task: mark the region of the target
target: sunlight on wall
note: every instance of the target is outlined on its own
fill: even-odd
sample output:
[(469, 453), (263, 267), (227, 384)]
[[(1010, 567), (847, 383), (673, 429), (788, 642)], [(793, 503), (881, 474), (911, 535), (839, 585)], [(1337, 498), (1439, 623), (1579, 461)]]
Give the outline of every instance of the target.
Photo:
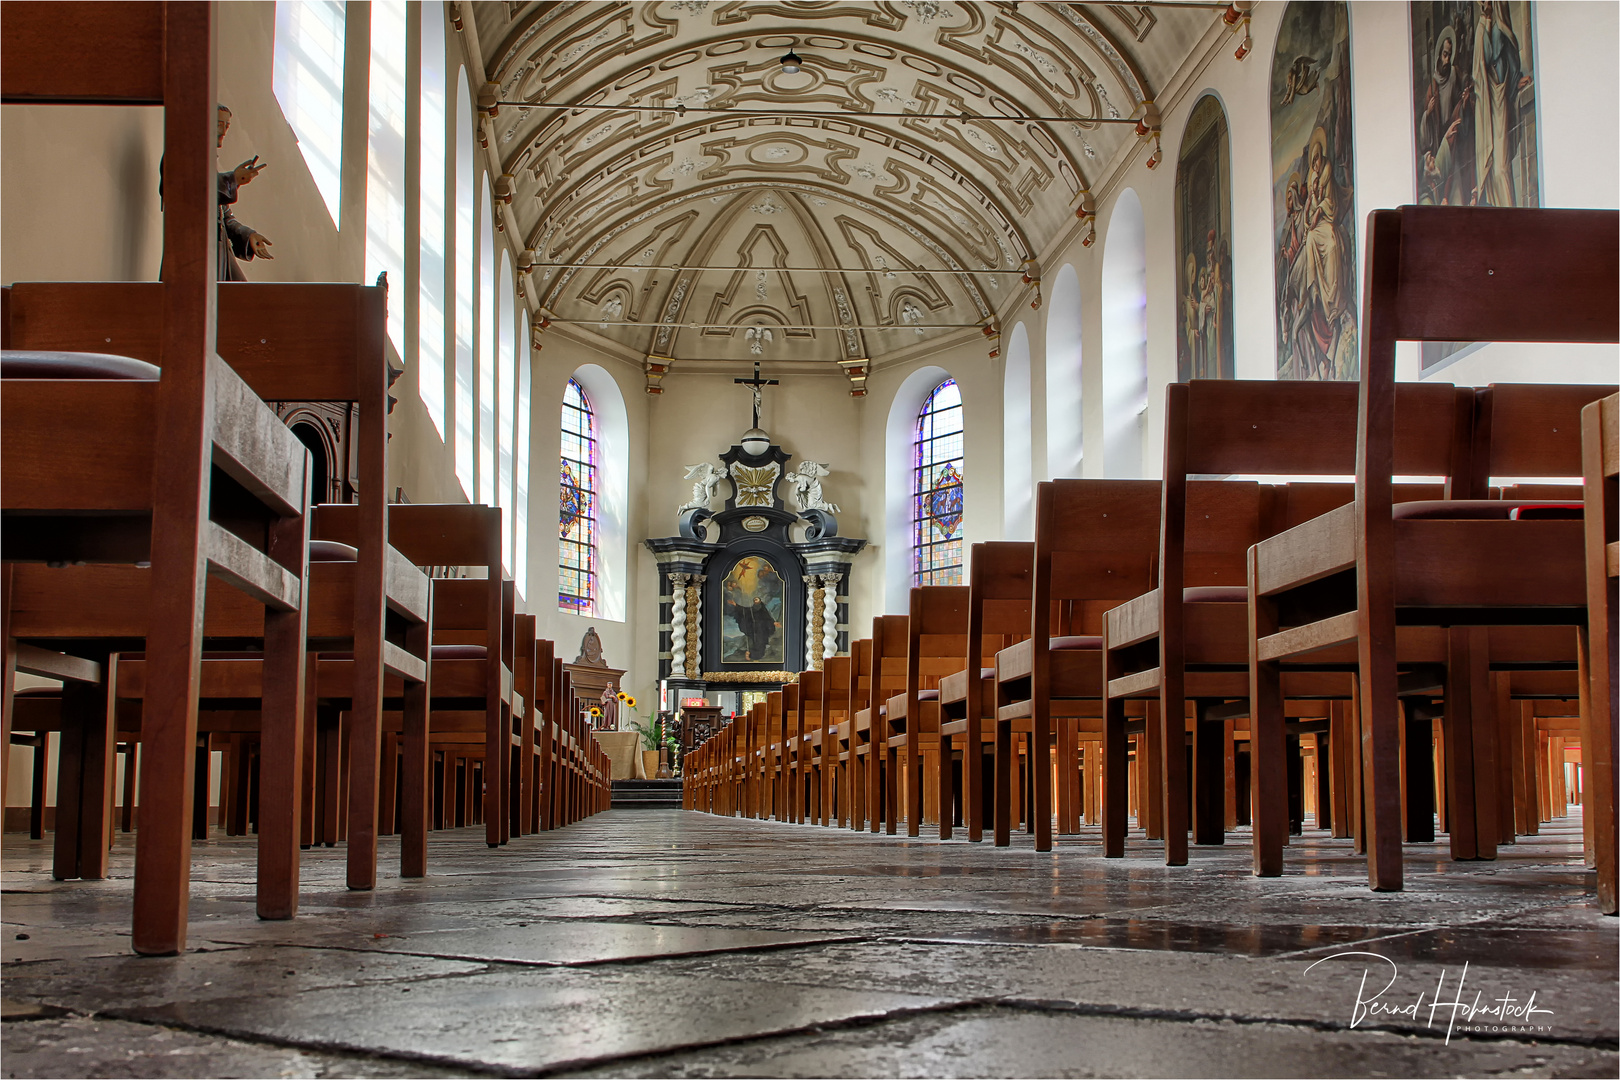
[(343, 109), (343, 78), (346, 32), (344, 4), (331, 0), (277, 0), (272, 67), (273, 92), (297, 138), (301, 152), (335, 226), (340, 222)]

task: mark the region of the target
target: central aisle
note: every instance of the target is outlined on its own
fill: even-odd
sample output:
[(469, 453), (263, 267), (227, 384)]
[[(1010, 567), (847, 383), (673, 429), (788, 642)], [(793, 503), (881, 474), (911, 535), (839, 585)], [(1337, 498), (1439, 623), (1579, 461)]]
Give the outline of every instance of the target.
[[(293, 923), (260, 923), (253, 914), (251, 841), (199, 843), (190, 955), (140, 960), (126, 952), (132, 841), (120, 834), (113, 881), (51, 883), (48, 843), (5, 837), (4, 991), (9, 1019), (5, 1029), (7, 1075), (422, 1075), (598, 1072), (604, 1075), (1447, 1075), (1504, 1072), (1615, 1074), (1617, 926), (1586, 903), (1578, 817), (1565, 818), (1493, 863), (1450, 864), (1441, 845), (1410, 845), (1407, 893), (1374, 896), (1344, 841), (1296, 837), (1285, 879), (1253, 879), (1246, 844), (1194, 849), (1189, 868), (1164, 868), (1155, 845), (1140, 844), (1126, 860), (1104, 863), (1093, 835), (1038, 855), (1021, 836), (1011, 850), (653, 810), (617, 810), (491, 853), (477, 830), (432, 834), (432, 877), (412, 884), (389, 879), (372, 895), (342, 889), (342, 848), (306, 852), (303, 915)], [(1475, 1038), (1460, 1023), (1447, 1045), (1444, 1015), (1430, 1029), (1427, 1006), (1444, 967), (1453, 981), (1467, 961), (1467, 997), (1537, 994), (1536, 1031)], [(1350, 1021), (1363, 967), (1383, 972), (1399, 970), (1385, 1001), (1404, 1007), (1426, 994), (1419, 1014)], [(1315, 960), (1354, 949), (1387, 958), (1345, 958), (1307, 971)], [(383, 866), (398, 854), (385, 840)]]

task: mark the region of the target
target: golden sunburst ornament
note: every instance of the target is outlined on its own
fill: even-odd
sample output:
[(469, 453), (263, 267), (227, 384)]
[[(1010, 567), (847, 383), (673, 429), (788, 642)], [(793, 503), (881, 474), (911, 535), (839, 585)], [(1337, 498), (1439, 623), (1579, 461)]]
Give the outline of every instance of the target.
[(780, 465), (775, 463), (760, 467), (751, 467), (739, 465), (731, 465), (730, 473), (737, 490), (736, 506), (770, 506), (774, 504), (774, 486), (780, 474)]

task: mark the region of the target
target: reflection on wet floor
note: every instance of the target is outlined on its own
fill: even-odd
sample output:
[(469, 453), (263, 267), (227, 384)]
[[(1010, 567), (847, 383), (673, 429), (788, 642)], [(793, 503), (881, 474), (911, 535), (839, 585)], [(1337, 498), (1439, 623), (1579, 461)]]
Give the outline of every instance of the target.
[[(567, 829), (486, 849), (481, 828), (432, 834), (428, 879), (383, 878), (372, 892), (346, 890), (343, 846), (304, 853), (302, 916), (284, 923), (255, 918), (252, 838), (215, 838), (195, 845), (190, 954), (149, 960), (128, 954), (133, 842), (120, 835), (106, 882), (51, 882), (49, 842), (5, 837), (3, 962), (7, 1075), (125, 1075), (137, 1055), (150, 1075), (446, 1075), (471, 1071), (675, 1075), (1397, 1074), (1617, 1075), (1617, 920), (1596, 914), (1577, 814), (1554, 822), (1487, 862), (1450, 862), (1446, 842), (1408, 846), (1405, 892), (1373, 894), (1350, 843), (1313, 830), (1291, 839), (1283, 878), (1254, 878), (1246, 829), (1219, 846), (1193, 847), (1187, 867), (1165, 867), (1161, 846), (1133, 834), (1124, 859), (1103, 860), (1094, 827), (1039, 854), (1023, 834), (1009, 848), (667, 811), (610, 811)], [(1318, 959), (1367, 955), (1400, 969), (1413, 994), (1470, 964), (1469, 986), (1539, 995), (1539, 1029), (1445, 1034), (1408, 1015), (1352, 1028), (1358, 961), (1312, 970)], [(168, 1058), (152, 1047), (181, 1035), (185, 1052)], [(382, 841), (382, 865), (397, 859), (397, 840)], [(1111, 1053), (1078, 1053), (1103, 1039)]]

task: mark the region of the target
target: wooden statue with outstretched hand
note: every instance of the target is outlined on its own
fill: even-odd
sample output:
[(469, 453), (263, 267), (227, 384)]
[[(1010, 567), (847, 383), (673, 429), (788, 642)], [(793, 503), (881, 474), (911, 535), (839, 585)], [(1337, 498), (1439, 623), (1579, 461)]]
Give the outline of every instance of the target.
[[(274, 259), (270, 253), (271, 241), (235, 218), (232, 207), (237, 201), (239, 188), (249, 183), (267, 166), (255, 157), (217, 175), (217, 196), (219, 220), (218, 257), (216, 280), (242, 282), (247, 280), (237, 260), (249, 261), (255, 258)], [(221, 148), (233, 114), (221, 103), (217, 109), (216, 148)], [(163, 192), (163, 164), (160, 159), (160, 176), (158, 192), (161, 200)]]

